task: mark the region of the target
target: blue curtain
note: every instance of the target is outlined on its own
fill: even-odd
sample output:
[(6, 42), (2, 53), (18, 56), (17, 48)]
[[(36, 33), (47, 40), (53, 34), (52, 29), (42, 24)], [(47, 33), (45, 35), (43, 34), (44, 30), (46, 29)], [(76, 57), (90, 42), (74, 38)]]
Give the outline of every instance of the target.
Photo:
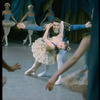
[[(25, 10), (24, 14), (25, 13), (29, 10), (27, 8), (29, 4), (32, 4), (34, 6), (34, 10), (36, 17), (35, 15), (36, 21), (37, 23), (41, 23), (39, 22), (44, 18), (42, 17), (46, 14), (44, 12), (42, 16), (38, 15), (41, 13), (41, 9), (40, 9), (44, 2), (46, 2), (49, 0), (11, 0), (11, 10), (13, 14), (17, 21), (19, 20), (23, 6), (25, 7), (24, 12)], [(61, 13), (61, 19), (64, 20), (65, 20), (65, 15), (69, 8), (71, 8), (70, 17), (68, 18), (71, 18), (73, 12), (76, 11), (80, 11), (78, 10), (83, 9), (90, 17), (91, 13), (91, 10), (93, 6), (94, 3), (92, 4), (91, 2), (94, 2), (94, 1), (95, 0), (91, 0), (91, 1), (90, 3), (90, 0), (62, 0), (61, 3), (62, 1), (61, 8), (61, 12), (58, 13)], [(54, 6), (58, 6), (57, 4)], [(58, 15), (57, 17), (59, 17)], [(55, 12), (56, 14), (56, 11)]]
[[(99, 0), (95, 0), (96, 3), (93, 2), (95, 1), (91, 0), (91, 7), (94, 7), (93, 19), (92, 23), (91, 36), (90, 47), (88, 57), (88, 61), (87, 59), (88, 64), (88, 68), (89, 72), (88, 73), (88, 86), (87, 95), (87, 99), (85, 100), (99, 100), (99, 66), (100, 68), (99, 63)], [(95, 4), (95, 6), (93, 5)]]
[(49, 0), (31, 0), (31, 1), (34, 6), (35, 17), (37, 24), (41, 24), (40, 23), (43, 18), (45, 14), (44, 12), (40, 17), (41, 10), (42, 9), (40, 9), (44, 2), (47, 2)]
[(21, 12), (24, 4), (24, 0), (11, 0), (11, 10), (13, 15), (18, 22), (21, 14)]
[[(28, 12), (28, 5), (32, 4), (31, 1), (32, 0), (24, 0), (25, 8), (25, 13)], [(33, 6), (34, 6), (34, 5), (33, 4)]]
[[(31, 3), (31, 0), (11, 0), (11, 10), (13, 15), (17, 21), (19, 21), (19, 17), (20, 18), (23, 7), (24, 6), (25, 6), (24, 12), (25, 14), (28, 10), (28, 5), (33, 3)], [(24, 5), (24, 4), (25, 4), (26, 5)]]
[(61, 19), (64, 20), (65, 19), (65, 15), (69, 8), (70, 8), (71, 4), (71, 0), (62, 0), (62, 10)]
[[(71, 8), (71, 10), (70, 17), (71, 17), (73, 12), (76, 11), (80, 11), (78, 10), (83, 9), (90, 17), (91, 13), (91, 9), (93, 8), (93, 5), (91, 5), (90, 1), (86, 0), (62, 0), (62, 10), (61, 19), (64, 20), (65, 20), (65, 15), (69, 8)], [(93, 1), (94, 0), (92, 0), (92, 1)]]

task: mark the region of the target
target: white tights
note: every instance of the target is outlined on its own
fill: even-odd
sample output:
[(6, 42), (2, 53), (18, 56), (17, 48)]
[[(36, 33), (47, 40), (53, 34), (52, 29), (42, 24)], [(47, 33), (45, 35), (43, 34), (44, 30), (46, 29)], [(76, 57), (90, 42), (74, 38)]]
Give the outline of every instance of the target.
[[(57, 55), (57, 66), (59, 70), (63, 65), (63, 58), (66, 52), (65, 50), (60, 50), (58, 54)], [(48, 72), (49, 66), (47, 65), (46, 64), (45, 71)], [(58, 79), (58, 80), (62, 78), (62, 75), (60, 75)]]
[[(57, 55), (57, 63), (58, 71), (63, 65), (63, 58), (66, 52), (65, 50), (60, 50), (58, 54)], [(61, 79), (62, 77), (62, 75), (60, 75), (58, 79)]]
[(5, 43), (8, 44), (8, 37), (11, 27), (3, 27), (4, 31), (4, 36), (2, 41), (5, 40)]
[(33, 31), (32, 30), (28, 30), (28, 34), (26, 38), (25, 37), (26, 42), (29, 38), (29, 45), (33, 44), (32, 43), (32, 40), (31, 35), (32, 37)]
[(31, 35), (32, 37), (33, 31), (32, 30), (28, 30), (29, 36), (29, 40), (30, 46), (32, 44), (32, 40)]

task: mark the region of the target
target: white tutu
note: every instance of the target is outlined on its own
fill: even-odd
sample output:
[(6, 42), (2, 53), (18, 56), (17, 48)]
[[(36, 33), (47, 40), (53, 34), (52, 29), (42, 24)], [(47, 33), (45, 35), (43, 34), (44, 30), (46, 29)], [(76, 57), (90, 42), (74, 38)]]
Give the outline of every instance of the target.
[(48, 47), (44, 41), (43, 40), (42, 42), (43, 38), (39, 38), (36, 40), (35, 41), (32, 45), (32, 47), (33, 57), (39, 62), (43, 64), (49, 65), (50, 64), (55, 64), (56, 62), (56, 56), (57, 54), (56, 53), (52, 54), (52, 51), (46, 49), (48, 48)]
[(79, 70), (75, 71), (75, 72), (68, 75), (62, 79), (62, 83), (64, 86), (72, 91), (80, 93), (83, 93), (87, 91), (88, 79), (88, 71), (86, 70)]
[(8, 27), (11, 27), (15, 25), (16, 23), (14, 21), (10, 21), (2, 20), (2, 24), (4, 28), (4, 26)]
[(32, 23), (28, 21), (27, 21), (22, 22), (26, 25), (24, 26), (38, 26), (34, 23)]

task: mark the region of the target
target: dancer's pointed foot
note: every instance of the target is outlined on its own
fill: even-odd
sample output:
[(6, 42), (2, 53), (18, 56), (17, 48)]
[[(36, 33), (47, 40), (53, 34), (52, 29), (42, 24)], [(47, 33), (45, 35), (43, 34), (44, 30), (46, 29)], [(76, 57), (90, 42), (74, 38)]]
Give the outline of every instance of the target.
[(5, 46), (8, 46), (8, 43), (6, 43)]
[(31, 46), (31, 44), (28, 44), (28, 46)]
[(43, 72), (39, 74), (38, 73), (38, 77), (42, 77), (49, 76), (48, 74), (49, 73), (45, 71)]
[(27, 75), (35, 75), (35, 73), (36, 72), (32, 71), (32, 69), (28, 69), (27, 72), (26, 70), (24, 74)]
[(58, 79), (55, 83), (55, 85), (60, 85), (61, 83), (61, 79)]
[(23, 39), (23, 45), (27, 42), (26, 38), (24, 41)]

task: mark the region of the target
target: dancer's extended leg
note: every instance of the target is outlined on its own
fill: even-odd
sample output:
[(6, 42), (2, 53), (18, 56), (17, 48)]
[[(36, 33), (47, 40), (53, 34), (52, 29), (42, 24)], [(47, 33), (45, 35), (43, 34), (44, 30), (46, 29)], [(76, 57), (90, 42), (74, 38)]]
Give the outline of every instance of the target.
[(36, 70), (40, 67), (42, 63), (39, 63), (39, 62), (35, 60), (35, 61), (31, 68), (24, 72), (26, 73), (23, 74), (28, 75), (35, 75)]

